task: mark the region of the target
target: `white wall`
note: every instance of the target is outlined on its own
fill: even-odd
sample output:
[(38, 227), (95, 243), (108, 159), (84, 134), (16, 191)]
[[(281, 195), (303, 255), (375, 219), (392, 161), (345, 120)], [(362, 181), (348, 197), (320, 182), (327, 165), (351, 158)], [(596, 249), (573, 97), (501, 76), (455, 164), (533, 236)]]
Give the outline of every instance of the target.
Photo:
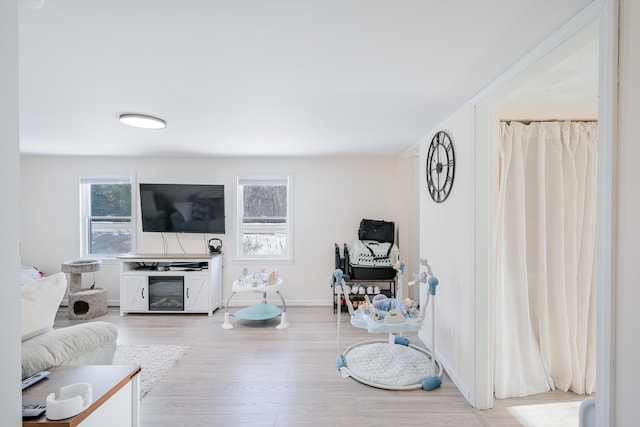
[[(436, 301), (436, 347), (437, 357), (460, 390), (468, 400), (473, 377), (472, 336), (473, 290), (472, 267), (473, 235), (472, 231), (473, 215), (473, 200), (471, 192), (473, 188), (472, 113), (470, 106), (466, 105), (440, 124), (420, 142), (420, 166), (421, 170), (419, 186), (420, 208), (420, 257), (428, 260), (434, 274), (439, 280)], [(425, 168), (427, 151), (432, 137), (439, 130), (447, 130), (453, 141), (456, 161), (454, 182), (451, 193), (444, 203), (435, 203), (431, 198), (426, 188)], [(429, 314), (420, 336), (429, 343), (431, 339), (431, 324)]]
[[(409, 226), (405, 208), (413, 202), (406, 197), (413, 192), (412, 162), (410, 158), (383, 157), (354, 158), (107, 158), (37, 156), (21, 156), (22, 264), (39, 266), (47, 275), (59, 271), (62, 261), (80, 257), (79, 190), (79, 177), (83, 175), (116, 174), (134, 174), (139, 182), (194, 183), (225, 184), (226, 202), (226, 234), (222, 236), (224, 253), (223, 286), (225, 300), (230, 294), (231, 284), (239, 275), (243, 267), (256, 268), (273, 265), (248, 265), (235, 261), (235, 183), (238, 174), (280, 172), (293, 173), (294, 229), (294, 262), (275, 264), (285, 281), (284, 294), (289, 305), (329, 305), (331, 301), (330, 280), (334, 267), (334, 243), (351, 245), (356, 240), (359, 223), (362, 218), (393, 220), (400, 231)], [(110, 304), (116, 305), (119, 300), (118, 264), (106, 262), (95, 277), (97, 285), (107, 289)], [(160, 233), (142, 233), (138, 223), (136, 237), (137, 252), (162, 253), (163, 249)], [(207, 249), (203, 235), (183, 234), (179, 239), (187, 253), (204, 253)], [(181, 253), (175, 234), (165, 234), (169, 244), (168, 253)], [(89, 285), (93, 280), (93, 273), (83, 275), (83, 285)], [(401, 244), (401, 254), (405, 245), (410, 246), (410, 234)]]
[[(479, 334), (479, 327), (474, 316), (478, 309), (489, 310), (490, 301), (484, 304), (485, 297), (491, 298), (490, 285), (482, 272), (491, 268), (491, 230), (492, 216), (490, 204), (493, 198), (482, 191), (474, 194), (480, 188), (485, 189), (484, 181), (488, 180), (490, 188), (497, 188), (491, 182), (496, 180), (497, 164), (495, 147), (485, 149), (477, 147), (474, 125), (474, 112), (472, 104), (467, 104), (436, 127), (421, 142), (420, 165), (424, 168), (427, 150), (433, 134), (441, 129), (449, 131), (453, 137), (456, 153), (456, 175), (451, 196), (442, 204), (433, 203), (426, 189), (424, 171), (420, 176), (420, 256), (428, 259), (440, 283), (437, 296), (436, 339), (438, 359), (461, 392), (469, 401), (482, 408), (489, 405), (479, 387), (478, 378), (487, 374), (475, 371), (480, 355), (487, 357), (482, 347), (491, 344), (484, 341), (485, 333)], [(494, 105), (490, 114), (495, 136), (501, 119), (539, 120), (562, 119), (598, 119), (597, 104), (527, 105), (522, 103), (517, 105)], [(431, 322), (426, 322), (421, 333), (421, 338), (429, 346), (431, 339)], [(486, 219), (484, 213), (486, 208), (489, 214)]]
[[(613, 365), (614, 378), (613, 403), (614, 422), (611, 426), (628, 426), (637, 424), (637, 387), (640, 380), (640, 342), (637, 338), (637, 326), (640, 322), (640, 288), (637, 282), (637, 260), (640, 253), (640, 226), (638, 220), (640, 216), (640, 194), (636, 188), (640, 178), (637, 120), (640, 115), (640, 84), (636, 78), (640, 73), (640, 5), (631, 0), (620, 0), (620, 23), (618, 127), (617, 151), (614, 179), (616, 202), (614, 217), (616, 232), (614, 238), (615, 252), (612, 256), (615, 282), (611, 284), (614, 296), (613, 314), (615, 335), (614, 339), (615, 345)], [(425, 190), (421, 189), (420, 250), (421, 256), (429, 258), (440, 281), (438, 300), (437, 335), (438, 353), (446, 368), (453, 372), (454, 380), (463, 393), (472, 385), (473, 379), (466, 374), (473, 364), (473, 344), (466, 349), (470, 356), (459, 358), (460, 346), (466, 344), (464, 339), (448, 339), (447, 323), (455, 324), (452, 319), (456, 316), (460, 318), (469, 307), (442, 307), (447, 296), (447, 284), (464, 278), (455, 270), (442, 272), (437, 260), (443, 258), (467, 257), (467, 249), (462, 245), (459, 252), (448, 249), (440, 250), (433, 255), (432, 245), (448, 238), (447, 230), (455, 225), (461, 225), (464, 215), (474, 215), (471, 205), (452, 200), (451, 206), (438, 207), (429, 200)], [(435, 129), (453, 130), (457, 152), (461, 158), (469, 148), (464, 146), (458, 134), (466, 135), (464, 108)], [(546, 113), (536, 116), (530, 111), (513, 111), (508, 118), (518, 118), (541, 119), (550, 118)], [(592, 118), (594, 113), (590, 106), (570, 116), (580, 118)], [(425, 164), (424, 152), (432, 134), (428, 134), (422, 142), (421, 166)], [(471, 295), (473, 286), (482, 286), (483, 283), (469, 284), (462, 289)], [(451, 198), (461, 191), (458, 176)], [(424, 328), (421, 335), (428, 342), (430, 328)], [(496, 118), (505, 117), (504, 111), (498, 109), (493, 112)], [(442, 313), (447, 309), (452, 309), (453, 313)], [(452, 220), (442, 222), (448, 215)], [(457, 333), (457, 329), (452, 329), (453, 336)], [(556, 110), (553, 115), (561, 114)]]
[(3, 207), (0, 213), (0, 231), (2, 235), (2, 242), (0, 246), (0, 270), (3, 274), (2, 293), (3, 306), (0, 312), (0, 341), (3, 345), (0, 372), (2, 383), (0, 387), (0, 426), (18, 426), (21, 419), (20, 406), (21, 398), (19, 387), (21, 377), (20, 322), (19, 247), (19, 211), (15, 208), (19, 201), (18, 179), (19, 175), (18, 61), (17, 2), (0, 2), (0, 55), (2, 62), (0, 69), (0, 141), (0, 198)]
[(640, 381), (640, 341), (638, 337), (638, 326), (640, 322), (640, 286), (638, 282), (638, 260), (640, 256), (640, 192), (637, 187), (640, 180), (640, 148), (638, 128), (638, 119), (640, 115), (640, 83), (638, 79), (640, 72), (640, 4), (634, 0), (622, 0), (620, 4), (619, 93), (619, 122), (617, 168), (617, 244), (614, 256), (614, 296), (615, 348), (614, 359), (615, 367), (614, 414), (616, 426), (630, 426), (638, 424), (638, 385)]

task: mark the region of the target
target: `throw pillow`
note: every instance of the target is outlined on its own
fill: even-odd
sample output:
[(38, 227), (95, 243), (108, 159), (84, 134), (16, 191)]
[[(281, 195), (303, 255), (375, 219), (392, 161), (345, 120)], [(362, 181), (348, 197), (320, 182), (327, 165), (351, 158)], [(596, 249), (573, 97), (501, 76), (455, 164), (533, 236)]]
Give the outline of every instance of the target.
[(21, 268), (21, 285), (31, 282), (40, 278), (44, 277), (44, 274), (35, 267), (23, 266)]
[(33, 281), (21, 287), (21, 312), (22, 323), (21, 327), (22, 341), (53, 329), (55, 317), (61, 302), (66, 292), (67, 286), (66, 275), (61, 272)]

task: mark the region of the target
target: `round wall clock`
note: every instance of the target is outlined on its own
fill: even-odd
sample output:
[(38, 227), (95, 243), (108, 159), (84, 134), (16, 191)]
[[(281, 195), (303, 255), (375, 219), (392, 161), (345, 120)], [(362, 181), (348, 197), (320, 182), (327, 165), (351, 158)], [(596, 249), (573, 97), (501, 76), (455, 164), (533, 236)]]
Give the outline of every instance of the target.
[(440, 131), (433, 137), (428, 150), (426, 164), (426, 172), (427, 188), (433, 200), (438, 203), (444, 202), (448, 197), (451, 191), (454, 179), (455, 167), (455, 157), (453, 144), (449, 135), (444, 131)]

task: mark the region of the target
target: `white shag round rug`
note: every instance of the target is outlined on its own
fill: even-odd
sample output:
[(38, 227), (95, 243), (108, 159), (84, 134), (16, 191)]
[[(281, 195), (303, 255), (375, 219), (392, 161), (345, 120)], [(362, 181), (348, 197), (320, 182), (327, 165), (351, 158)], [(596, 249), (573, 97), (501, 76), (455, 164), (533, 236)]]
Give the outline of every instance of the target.
[(140, 398), (144, 397), (148, 392), (166, 373), (170, 369), (175, 365), (177, 361), (189, 351), (190, 346), (152, 344), (154, 345), (118, 345), (115, 352), (113, 362), (114, 365), (122, 365), (135, 364), (141, 366), (140, 381)]
[(409, 346), (379, 342), (374, 342), (352, 347), (344, 355), (346, 366), (353, 377), (363, 380), (367, 383), (376, 384), (385, 387), (407, 386), (421, 383), (423, 379), (431, 374), (431, 358), (423, 352)]

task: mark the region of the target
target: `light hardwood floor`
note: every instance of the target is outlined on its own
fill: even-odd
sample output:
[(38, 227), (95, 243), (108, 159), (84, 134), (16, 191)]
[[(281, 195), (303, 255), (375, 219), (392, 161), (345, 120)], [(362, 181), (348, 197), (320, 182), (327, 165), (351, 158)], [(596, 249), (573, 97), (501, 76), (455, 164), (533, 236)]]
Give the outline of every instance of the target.
[[(338, 351), (336, 318), (330, 307), (288, 307), (288, 317), (291, 327), (278, 331), (279, 318), (266, 321), (250, 322), (231, 317), (235, 329), (222, 330), (223, 310), (216, 311), (213, 316), (173, 314), (130, 314), (121, 318), (118, 308), (110, 307), (107, 314), (97, 319), (115, 323), (119, 330), (118, 344), (169, 344), (190, 346), (190, 350), (141, 401), (141, 427), (209, 426), (270, 426), (275, 427), (308, 425), (337, 426), (528, 426), (577, 426), (577, 408), (583, 397), (567, 393), (544, 394), (524, 399), (497, 400), (495, 409), (480, 412), (469, 405), (445, 374), (441, 388), (428, 392), (421, 390), (397, 391), (382, 390), (364, 385), (350, 378), (343, 379), (336, 368)], [(386, 337), (373, 335), (349, 325), (347, 313), (343, 313), (341, 351), (353, 343)], [(67, 308), (61, 308), (56, 319), (56, 328), (80, 322), (67, 319)], [(559, 410), (546, 405), (559, 400), (568, 401), (569, 409)], [(421, 345), (416, 334), (406, 334), (413, 344)], [(553, 409), (545, 412), (540, 408)]]

